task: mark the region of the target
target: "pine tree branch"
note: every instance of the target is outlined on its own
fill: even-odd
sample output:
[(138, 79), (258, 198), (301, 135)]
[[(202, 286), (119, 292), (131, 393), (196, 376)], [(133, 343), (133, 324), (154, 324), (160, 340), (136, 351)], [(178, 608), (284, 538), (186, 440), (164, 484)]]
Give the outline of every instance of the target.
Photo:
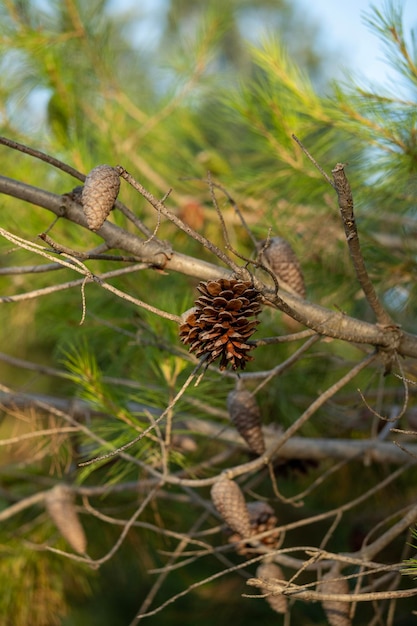
[[(407, 333), (400, 333), (395, 329), (385, 329), (350, 317), (338, 311), (335, 312), (315, 304), (300, 299), (292, 294), (283, 292), (282, 297), (272, 294), (262, 284), (258, 285), (264, 288), (268, 301), (288, 313), (296, 320), (320, 334), (352, 342), (368, 344), (391, 349), (395, 348), (403, 356), (417, 357), (417, 337)], [(154, 267), (178, 272), (204, 280), (209, 280), (231, 276), (231, 270), (172, 250), (169, 245), (154, 239), (145, 241), (110, 222), (106, 221), (97, 233), (105, 242), (108, 248), (123, 250)], [(80, 205), (64, 195), (60, 196), (9, 178), (0, 176), (0, 193), (4, 193), (49, 210), (59, 217), (63, 217), (87, 229), (88, 227)]]
[(392, 600), (412, 597), (417, 595), (417, 589), (399, 590), (377, 592), (340, 594), (331, 594), (313, 591), (304, 591), (303, 587), (287, 581), (277, 582), (272, 582), (268, 579), (264, 579), (252, 578), (247, 581), (248, 585), (262, 588), (276, 594), (282, 593), (283, 595), (306, 601), (321, 602), (325, 600), (339, 602), (375, 602), (383, 600)]
[[(395, 445), (395, 441), (382, 441), (378, 438), (357, 439), (301, 437), (293, 436), (283, 444), (279, 451), (279, 458), (283, 460), (294, 459), (320, 461), (328, 459), (341, 460), (351, 460), (362, 462), (365, 458), (368, 463), (403, 465), (410, 462), (410, 455), (415, 457), (417, 463), (417, 443), (403, 442), (406, 452)], [(93, 419), (108, 418), (103, 412), (92, 409), (90, 405), (83, 401), (36, 394), (4, 393), (0, 394), (0, 407), (10, 410), (17, 408), (21, 411), (35, 408), (39, 410), (46, 406), (50, 406), (72, 415), (78, 420), (89, 418)], [(219, 441), (247, 449), (247, 445), (241, 438), (235, 428), (220, 426), (218, 422), (188, 417), (179, 413), (177, 424), (179, 430), (184, 428), (191, 433), (199, 434), (211, 439), (215, 438)], [(265, 426), (263, 430), (268, 441), (274, 448), (282, 433), (273, 427)], [(133, 413), (141, 413), (145, 410), (157, 414), (153, 407), (131, 401), (126, 407)], [(44, 431), (37, 431), (20, 436), (24, 439), (42, 435)], [(59, 432), (69, 432), (80, 430), (74, 421), (74, 426), (66, 427), (67, 431), (61, 428)], [(5, 441), (9, 444), (21, 441), (19, 436)], [(95, 494), (95, 487), (91, 492), (87, 490), (81, 493)], [(0, 445), (6, 445), (4, 441)]]
[(394, 324), (391, 318), (385, 310), (380, 302), (367, 271), (361, 249), (359, 239), (354, 212), (354, 207), (353, 198), (350, 186), (344, 170), (345, 164), (338, 163), (332, 171), (334, 182), (334, 186), (337, 193), (340, 210), (344, 226), (346, 238), (354, 267), (358, 280), (369, 303), (375, 314), (378, 323), (383, 326), (391, 326)]

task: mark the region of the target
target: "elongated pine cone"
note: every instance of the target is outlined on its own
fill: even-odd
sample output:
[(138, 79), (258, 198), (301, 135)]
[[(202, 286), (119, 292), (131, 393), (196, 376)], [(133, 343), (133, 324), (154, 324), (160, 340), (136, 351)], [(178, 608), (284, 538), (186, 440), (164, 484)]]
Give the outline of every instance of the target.
[(215, 507), (223, 519), (231, 529), (238, 533), (240, 537), (245, 538), (251, 536), (251, 528), (249, 512), (246, 506), (244, 495), (238, 485), (233, 481), (227, 478), (222, 477), (211, 487), (211, 498)]
[[(349, 616), (350, 603), (348, 602), (329, 600), (323, 600), (322, 603), (323, 608), (326, 614), (327, 619), (330, 626), (351, 626), (351, 620)], [(349, 594), (349, 589), (348, 582), (344, 579), (335, 580), (340, 576), (338, 568), (332, 568), (328, 573), (323, 576), (323, 584), (320, 585), (320, 591), (324, 594)]]
[(227, 403), (228, 412), (233, 423), (241, 436), (246, 442), (251, 451), (261, 456), (265, 451), (265, 444), (261, 426), (261, 417), (260, 410), (252, 393), (238, 386), (237, 388), (228, 394)]
[(83, 211), (86, 217), (89, 228), (93, 231), (100, 229), (113, 207), (118, 195), (120, 187), (120, 179), (116, 169), (108, 165), (100, 165), (91, 170), (87, 176), (85, 182), (82, 192), (82, 203)]
[(298, 295), (305, 299), (306, 294), (305, 283), (300, 264), (296, 255), (290, 244), (283, 238), (276, 236), (269, 240), (265, 240), (259, 243), (257, 247), (260, 252), (261, 260), (266, 263), (279, 280), (283, 281), (289, 287)]
[(247, 353), (254, 347), (248, 341), (254, 332), (259, 321), (251, 318), (258, 315), (261, 309), (260, 301), (261, 297), (250, 281), (244, 281), (222, 278), (215, 281), (201, 282), (197, 288), (201, 295), (196, 301), (194, 308), (185, 313), (179, 331), (181, 342), (190, 345), (190, 352), (195, 352), (197, 357), (208, 355), (206, 363), (210, 363), (220, 357), (220, 369), (223, 370), (230, 364), (235, 371), (239, 367), (244, 370), (247, 361), (254, 359)]
[[(261, 578), (266, 580), (273, 579), (284, 581), (285, 579), (282, 569), (277, 565), (273, 563), (264, 563), (259, 565), (256, 571), (256, 577)], [(281, 614), (285, 614), (287, 611), (288, 600), (283, 594), (272, 595), (269, 589), (261, 586), (261, 590), (265, 593), (271, 594), (265, 597), (266, 600), (274, 611)]]
[(74, 503), (73, 494), (71, 490), (68, 486), (62, 484), (58, 484), (46, 494), (45, 503), (46, 510), (62, 536), (77, 553), (85, 554), (87, 545), (86, 535), (77, 515)]

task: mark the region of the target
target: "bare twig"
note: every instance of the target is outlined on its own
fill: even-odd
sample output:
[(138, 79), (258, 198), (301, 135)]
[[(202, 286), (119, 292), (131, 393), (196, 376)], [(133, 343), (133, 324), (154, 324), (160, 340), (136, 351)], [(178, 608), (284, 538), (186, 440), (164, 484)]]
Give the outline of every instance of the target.
[(4, 145), (14, 150), (21, 152), (44, 162), (62, 171), (83, 182), (85, 180), (85, 176), (75, 169), (58, 159), (36, 149), (30, 148), (30, 147), (5, 137), (0, 137), (0, 144)]
[(335, 184), (328, 175), (319, 164), (316, 160), (306, 148), (300, 140), (295, 134), (292, 134), (292, 137), (300, 147), (304, 153), (314, 165), (322, 175), (329, 184), (334, 188), (335, 188)]
[(192, 382), (201, 366), (204, 362), (204, 358), (203, 358), (187, 379), (177, 394), (158, 418), (152, 421), (151, 425), (143, 431), (136, 437), (122, 446), (106, 454), (84, 462), (80, 463), (79, 466), (85, 466), (108, 458), (119, 454), (132, 446), (141, 440), (161, 422), (168, 414), (185, 392)]
[[(81, 285), (86, 281), (95, 282), (108, 291), (129, 302), (167, 319), (178, 323), (182, 322), (180, 316), (175, 315), (159, 309), (120, 290), (105, 282), (98, 276), (94, 274), (77, 258), (69, 256), (72, 263), (59, 258), (57, 262), (65, 267), (76, 271), (86, 276)], [(23, 248), (49, 259), (53, 259), (52, 255), (45, 251), (43, 247), (39, 245), (21, 238), (0, 228), (0, 235)]]
[(292, 437), (310, 418), (316, 411), (332, 397), (349, 382), (357, 376), (360, 372), (371, 364), (376, 358), (377, 354), (371, 354), (361, 361), (339, 380), (319, 396), (308, 408), (283, 434), (279, 436), (278, 441), (267, 449), (265, 453), (253, 461), (234, 468), (229, 468), (226, 472), (229, 479), (255, 470), (269, 463), (278, 453), (282, 445)]
[(276, 582), (272, 582), (267, 579), (262, 579), (254, 578), (247, 581), (248, 585), (257, 587), (261, 587), (276, 593), (281, 593), (286, 596), (305, 601), (318, 601), (322, 602), (324, 600), (340, 602), (363, 602), (378, 601), (388, 599), (398, 599), (411, 597), (417, 595), (417, 589), (400, 590), (380, 592), (362, 593), (349, 593), (331, 594), (313, 591), (305, 591), (301, 585), (290, 584), (286, 581)]
[[(26, 292), (9, 296), (0, 296), (0, 304), (5, 303), (19, 302), (28, 300), (35, 299), (68, 289), (79, 287), (84, 283), (85, 278), (83, 278), (67, 282), (33, 290), (33, 291)], [(112, 278), (140, 271), (148, 268), (148, 264), (139, 263), (127, 267), (111, 271), (98, 275), (101, 280)], [(58, 264), (62, 270), (63, 264)]]
[(245, 375), (246, 374), (241, 375), (241, 379), (246, 377), (250, 380), (256, 380), (260, 378), (265, 378), (257, 386), (253, 393), (256, 394), (274, 378), (281, 375), (299, 360), (302, 355), (313, 345), (318, 342), (321, 336), (313, 335), (287, 359), (273, 368), (268, 372), (257, 372), (253, 375), (249, 374)]
[(172, 571), (169, 566), (175, 563), (178, 557), (183, 553), (186, 548), (192, 541), (192, 536), (196, 530), (198, 530), (202, 524), (208, 518), (208, 513), (204, 511), (197, 521), (193, 525), (187, 535), (183, 536), (175, 550), (169, 561), (148, 593), (145, 599), (140, 606), (139, 612), (135, 618), (131, 622), (128, 626), (135, 626), (140, 620), (142, 614), (146, 613), (146, 612), (171, 571)]
[(198, 242), (215, 255), (236, 273), (241, 273), (241, 268), (234, 263), (227, 255), (214, 244), (189, 226), (170, 210), (160, 201), (149, 192), (131, 175), (121, 166), (117, 166), (118, 173), (123, 178), (147, 200), (155, 209), (166, 217), (187, 234)]

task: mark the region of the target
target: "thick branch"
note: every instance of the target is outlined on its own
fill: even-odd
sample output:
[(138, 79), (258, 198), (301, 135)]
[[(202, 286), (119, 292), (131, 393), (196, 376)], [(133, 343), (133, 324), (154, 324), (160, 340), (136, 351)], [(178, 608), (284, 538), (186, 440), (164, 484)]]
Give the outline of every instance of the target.
[[(390, 441), (382, 441), (377, 438), (357, 439), (357, 440), (338, 438), (314, 438), (293, 436), (281, 446), (277, 456), (277, 460), (288, 460), (292, 459), (322, 461), (327, 459), (342, 460), (353, 460), (361, 462), (365, 459), (368, 463), (388, 463), (396, 465), (403, 465), (410, 462), (411, 456), (417, 457), (417, 445), (402, 441), (405, 451)], [(40, 402), (56, 408), (75, 416), (77, 420), (82, 420), (87, 415), (91, 418), (100, 419), (109, 417), (102, 412), (94, 410), (88, 403), (83, 401), (36, 394), (26, 395), (0, 392), (0, 407), (17, 408), (21, 410), (33, 408), (38, 408)], [(232, 444), (247, 449), (247, 445), (242, 439), (235, 428), (224, 427), (215, 422), (205, 419), (191, 418), (178, 414), (178, 429), (184, 428), (192, 433)], [(127, 406), (132, 413), (140, 413), (145, 411), (158, 417), (159, 413), (155, 408), (134, 402), (130, 402)], [(279, 440), (282, 433), (273, 428), (266, 426), (264, 430), (264, 435), (272, 448)], [(69, 376), (50, 368), (44, 368), (46, 374)], [(15, 359), (17, 367), (21, 360)]]
[[(417, 336), (400, 332), (396, 329), (386, 329), (348, 316), (338, 311), (333, 311), (303, 300), (292, 294), (280, 291), (280, 297), (275, 296), (265, 287), (264, 292), (268, 300), (280, 309), (290, 313), (297, 321), (323, 335), (351, 342), (366, 344), (394, 349), (403, 356), (417, 357)], [(106, 221), (97, 233), (106, 243), (109, 248), (123, 250), (152, 266), (161, 267), (203, 280), (209, 280), (231, 276), (231, 270), (172, 250), (168, 244), (155, 240), (145, 241), (110, 222)], [(44, 208), (83, 227), (88, 228), (81, 206), (67, 197), (58, 195), (5, 177), (0, 176), (0, 193), (7, 194)]]

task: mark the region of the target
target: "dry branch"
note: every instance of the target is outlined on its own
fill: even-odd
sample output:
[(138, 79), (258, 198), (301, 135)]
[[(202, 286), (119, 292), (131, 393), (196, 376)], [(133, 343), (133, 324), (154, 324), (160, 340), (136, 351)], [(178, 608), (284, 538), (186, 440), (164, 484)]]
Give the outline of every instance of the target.
[[(394, 328), (383, 328), (348, 316), (338, 311), (333, 311), (301, 299), (290, 293), (282, 292), (279, 297), (263, 286), (266, 301), (288, 312), (298, 321), (319, 334), (352, 342), (372, 345), (391, 350), (395, 349), (402, 356), (417, 357), (417, 338), (413, 335)], [(151, 267), (162, 268), (198, 278), (202, 280), (212, 280), (231, 277), (233, 273), (231, 270), (172, 250), (169, 244), (153, 239), (145, 241), (112, 223), (106, 221), (97, 233), (106, 243), (109, 249), (119, 249), (135, 256), (137, 260), (146, 263)], [(9, 178), (0, 176), (0, 192), (18, 198), (35, 205), (40, 206), (83, 227), (88, 228), (81, 206), (64, 195), (60, 196)], [(154, 201), (158, 207), (159, 202), (155, 197)]]
[(338, 163), (332, 171), (335, 189), (338, 196), (339, 206), (344, 226), (346, 238), (354, 268), (359, 282), (368, 301), (375, 314), (378, 323), (386, 326), (393, 325), (393, 321), (383, 307), (378, 297), (368, 274), (360, 245), (354, 212), (354, 206), (351, 188), (345, 173), (345, 165)]

